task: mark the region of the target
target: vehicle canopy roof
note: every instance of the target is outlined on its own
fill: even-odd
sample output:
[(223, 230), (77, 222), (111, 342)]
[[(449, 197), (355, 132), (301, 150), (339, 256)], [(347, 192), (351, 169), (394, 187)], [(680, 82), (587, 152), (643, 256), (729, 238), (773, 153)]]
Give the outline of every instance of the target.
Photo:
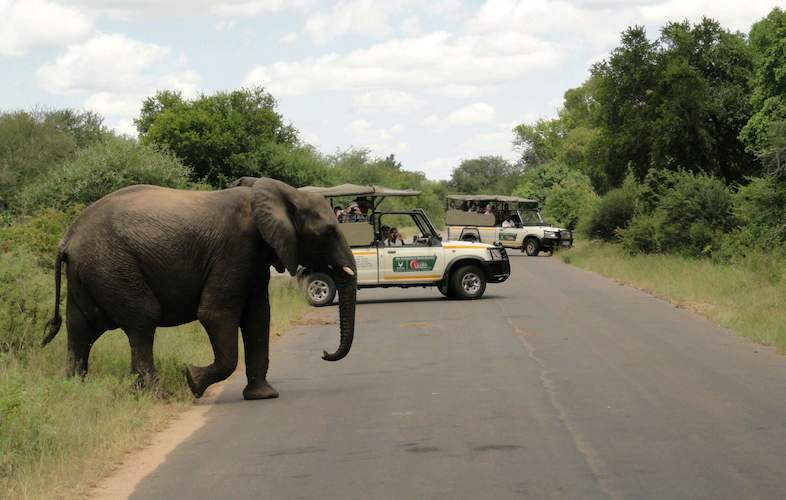
[(528, 199), (514, 196), (500, 195), (448, 195), (446, 199), (460, 201), (491, 201), (507, 203), (536, 204), (538, 204), (538, 200), (532, 199)]
[(376, 197), (380, 198), (392, 196), (416, 196), (422, 193), (420, 191), (409, 189), (396, 189), (375, 185), (359, 185), (347, 183), (331, 187), (307, 186), (299, 188), (300, 190), (320, 194), (327, 198), (359, 196), (366, 197)]

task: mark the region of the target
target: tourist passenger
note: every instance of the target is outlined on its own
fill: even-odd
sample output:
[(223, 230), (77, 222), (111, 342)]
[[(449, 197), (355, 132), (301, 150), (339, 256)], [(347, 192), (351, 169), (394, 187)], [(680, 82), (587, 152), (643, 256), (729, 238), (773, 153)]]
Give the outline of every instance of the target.
[(401, 238), (397, 228), (393, 226), (390, 230), (387, 246), (403, 246), (403, 241)]
[(505, 228), (511, 228), (516, 226), (512, 220), (512, 217), (507, 217), (502, 223), (502, 227)]
[(334, 208), (334, 214), (336, 218), (339, 223), (343, 222), (344, 218), (344, 212), (341, 206), (337, 206), (335, 207)]
[(381, 246), (388, 246), (388, 242), (390, 235), (390, 230), (389, 226), (385, 225), (381, 226), (381, 238), (380, 240)]

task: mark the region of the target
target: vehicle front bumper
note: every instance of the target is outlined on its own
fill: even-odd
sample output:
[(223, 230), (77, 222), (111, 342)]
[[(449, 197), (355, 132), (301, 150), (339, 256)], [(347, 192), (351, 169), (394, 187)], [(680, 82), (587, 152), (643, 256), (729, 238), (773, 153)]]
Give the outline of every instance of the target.
[(505, 281), (509, 278), (511, 273), (510, 262), (507, 257), (503, 260), (483, 261), (483, 267), (488, 283), (500, 283)]
[(544, 249), (553, 250), (557, 250), (561, 248), (569, 248), (573, 246), (573, 239), (572, 234), (567, 238), (563, 237), (553, 238), (543, 238), (541, 241), (541, 245)]

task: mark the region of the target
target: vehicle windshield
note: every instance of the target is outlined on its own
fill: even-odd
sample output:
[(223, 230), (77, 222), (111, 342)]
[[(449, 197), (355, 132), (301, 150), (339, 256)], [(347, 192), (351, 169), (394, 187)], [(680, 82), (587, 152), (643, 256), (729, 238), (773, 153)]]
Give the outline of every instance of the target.
[(519, 210), (518, 215), (520, 219), (522, 225), (526, 226), (539, 225), (545, 224), (538, 210), (530, 209), (525, 210)]
[(377, 217), (376, 226), (376, 241), (379, 246), (430, 246), (441, 239), (425, 215), (416, 211), (409, 213), (382, 213)]

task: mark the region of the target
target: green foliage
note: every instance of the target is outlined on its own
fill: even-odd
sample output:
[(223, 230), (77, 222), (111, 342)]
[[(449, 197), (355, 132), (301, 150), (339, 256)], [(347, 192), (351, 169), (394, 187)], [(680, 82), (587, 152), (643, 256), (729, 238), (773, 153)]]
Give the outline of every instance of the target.
[(734, 196), (734, 212), (740, 224), (740, 232), (737, 239), (744, 242), (748, 246), (757, 246), (762, 249), (769, 250), (786, 242), (786, 184), (773, 176), (749, 179), (749, 183), (745, 186), (740, 187)]
[(242, 176), (263, 176), (274, 177), (297, 186), (312, 182), (311, 171), (301, 171), (298, 163), (309, 151), (299, 147), (297, 132), (292, 126), (284, 124), (283, 116), (276, 112), (276, 100), (261, 88), (251, 88), (200, 96), (192, 100), (183, 100), (178, 92), (164, 91), (144, 101), (142, 111), (136, 122), (143, 143), (158, 145), (169, 149), (191, 169), (191, 180), (204, 181), (216, 187), (221, 187)]
[(64, 209), (74, 204), (89, 204), (107, 194), (123, 187), (135, 184), (149, 184), (179, 188), (186, 187), (188, 179), (188, 171), (172, 154), (161, 151), (155, 146), (140, 144), (134, 140), (123, 138), (113, 137), (80, 151), (74, 159), (67, 162), (56, 172), (52, 173), (35, 184), (29, 186), (20, 193), (19, 201), (24, 210), (28, 212), (44, 207)]
[(0, 113), (0, 210), (16, 208), (16, 193), (25, 187), (34, 184), (57, 169), (60, 163), (73, 158), (79, 149), (95, 143), (108, 136), (99, 116), (89, 112), (78, 112), (71, 110), (58, 110), (54, 111), (23, 111)]
[(741, 132), (740, 137), (750, 152), (760, 152), (769, 146), (769, 133), (772, 123), (786, 121), (786, 11), (780, 8), (774, 8), (767, 17), (754, 24), (750, 33), (749, 42), (755, 57), (755, 70), (752, 82), (753, 90), (750, 101), (756, 111)]
[(40, 342), (46, 323), (51, 317), (54, 298), (52, 272), (45, 272), (38, 264), (34, 255), (19, 251), (0, 253), (0, 289), (4, 290), (0, 298), (0, 354), (6, 352), (20, 352)]
[(515, 188), (521, 174), (521, 168), (498, 156), (481, 156), (477, 158), (462, 161), (453, 171), (449, 183), (449, 188), (455, 192), (469, 194), (509, 194)]
[(557, 156), (561, 148), (561, 143), (566, 134), (565, 125), (561, 119), (540, 119), (533, 125), (521, 124), (514, 127), (514, 145), (522, 151), (522, 163), (530, 168), (540, 166), (554, 160)]
[(626, 228), (635, 214), (637, 206), (638, 186), (631, 179), (619, 188), (612, 189), (598, 202), (587, 218), (586, 222), (582, 227), (583, 231), (591, 238), (607, 241), (612, 241), (616, 239), (619, 230)]
[(558, 162), (550, 162), (539, 167), (527, 169), (522, 176), (519, 184), (513, 194), (521, 197), (537, 199), (542, 203), (544, 216), (551, 222), (562, 227), (575, 228), (580, 219), (590, 213), (598, 199), (592, 188), (589, 177)]
[(641, 199), (646, 201), (639, 204), (639, 213), (631, 222), (629, 227), (620, 229), (618, 233), (624, 248), (630, 253), (672, 252), (693, 256), (714, 256), (722, 249), (724, 237), (734, 226), (734, 210), (732, 193), (723, 181), (706, 174), (694, 174), (682, 171), (676, 172), (661, 171), (658, 175), (648, 175), (645, 185), (641, 190)]

